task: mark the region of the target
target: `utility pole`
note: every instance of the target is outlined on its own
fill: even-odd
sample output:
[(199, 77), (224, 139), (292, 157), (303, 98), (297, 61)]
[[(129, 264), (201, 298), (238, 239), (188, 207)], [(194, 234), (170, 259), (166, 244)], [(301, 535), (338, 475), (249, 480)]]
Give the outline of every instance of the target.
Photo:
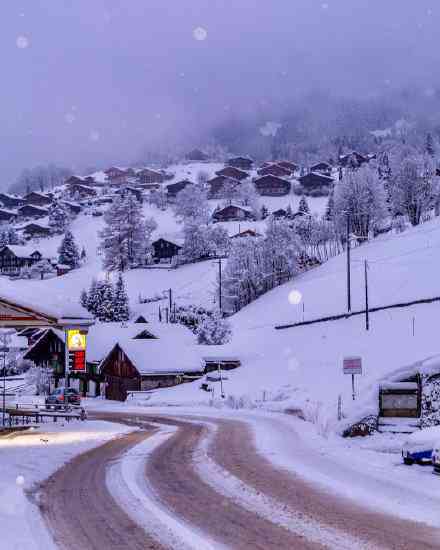
[(351, 248), (350, 239), (350, 216), (347, 212), (347, 222), (346, 237), (347, 243), (346, 241), (347, 259), (347, 309), (350, 314), (351, 311), (351, 264), (350, 251), (351, 253), (350, 246)]
[(169, 294), (169, 306), (170, 316), (172, 316), (172, 289), (170, 288), (168, 292)]
[(218, 261), (219, 269), (219, 307), (220, 315), (222, 312), (222, 266), (221, 259), (220, 257)]
[(368, 332), (369, 328), (369, 305), (368, 284), (368, 264), (367, 260), (364, 261), (365, 281), (365, 307), (366, 315), (365, 319), (366, 325), (366, 329)]

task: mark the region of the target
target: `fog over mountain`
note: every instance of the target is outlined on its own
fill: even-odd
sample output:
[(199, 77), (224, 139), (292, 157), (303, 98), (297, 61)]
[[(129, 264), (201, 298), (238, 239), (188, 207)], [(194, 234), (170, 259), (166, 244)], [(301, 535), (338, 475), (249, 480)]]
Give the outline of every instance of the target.
[(16, 0), (3, 2), (0, 24), (0, 61), (3, 69), (0, 110), (1, 162), (5, 187), (24, 168), (41, 163), (55, 162), (79, 170), (105, 162), (129, 162), (140, 158), (146, 149), (170, 143), (195, 143), (228, 120), (262, 117), (282, 113), (296, 99), (318, 90), (324, 101), (328, 94), (359, 99), (386, 97), (404, 90), (418, 89), (418, 103), (432, 100), (439, 85), (438, 70), (440, 55), (436, 42), (440, 20), (440, 4), (434, 0), (411, 1), (407, 0), (273, 0), (269, 2), (257, 0), (48, 0)]

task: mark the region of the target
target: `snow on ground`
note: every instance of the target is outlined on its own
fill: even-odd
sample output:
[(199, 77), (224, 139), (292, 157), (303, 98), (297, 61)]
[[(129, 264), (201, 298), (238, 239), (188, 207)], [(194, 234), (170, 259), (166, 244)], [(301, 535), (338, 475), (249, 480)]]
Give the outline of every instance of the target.
[(28, 499), (25, 492), (33, 489), (35, 485), (47, 478), (63, 465), (77, 455), (133, 429), (113, 423), (98, 421), (75, 421), (68, 424), (45, 424), (40, 427), (23, 432), (0, 436), (0, 453), (1, 457), (0, 482), (0, 524), (9, 528), (2, 530), (1, 548), (27, 550), (51, 550), (56, 548), (48, 534), (35, 504)]

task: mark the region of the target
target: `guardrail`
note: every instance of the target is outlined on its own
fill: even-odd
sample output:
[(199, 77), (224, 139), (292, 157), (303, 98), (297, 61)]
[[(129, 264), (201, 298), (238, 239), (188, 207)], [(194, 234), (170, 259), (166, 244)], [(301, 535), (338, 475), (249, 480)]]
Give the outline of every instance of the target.
[(20, 403), (5, 408), (5, 411), (8, 415), (8, 419), (9, 427), (11, 427), (15, 419), (15, 424), (18, 425), (21, 418), (23, 424), (29, 424), (33, 419), (37, 423), (42, 422), (46, 418), (52, 418), (53, 422), (57, 422), (58, 418), (66, 420), (68, 422), (73, 419), (84, 421), (87, 417), (85, 409), (79, 405), (52, 405), (29, 403)]

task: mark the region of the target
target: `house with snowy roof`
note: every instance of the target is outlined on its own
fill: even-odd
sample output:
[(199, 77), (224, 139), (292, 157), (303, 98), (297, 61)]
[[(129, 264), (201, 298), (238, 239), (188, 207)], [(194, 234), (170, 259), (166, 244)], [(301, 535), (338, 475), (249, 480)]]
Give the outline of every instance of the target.
[(248, 178), (249, 178), (249, 173), (245, 171), (235, 167), (231, 166), (227, 166), (222, 169), (216, 172), (217, 177), (218, 176), (224, 176), (229, 178), (233, 178), (235, 180), (242, 181)]
[(246, 171), (251, 170), (254, 163), (253, 159), (249, 157), (239, 156), (230, 158), (227, 162), (227, 165), (235, 167)]
[(2, 274), (15, 275), (19, 274), (24, 267), (30, 267), (41, 260), (43, 256), (41, 252), (34, 247), (30, 246), (16, 245), (5, 245), (0, 248), (0, 271)]
[(176, 238), (161, 236), (151, 243), (154, 251), (153, 256), (154, 261), (160, 263), (168, 262), (172, 262), (173, 258), (178, 255), (183, 246), (183, 238)]
[(24, 198), (14, 195), (6, 193), (0, 193), (0, 203), (7, 209), (14, 209), (23, 205), (26, 204), (26, 200)]
[(54, 201), (51, 197), (46, 194), (34, 191), (29, 193), (24, 197), (26, 204), (31, 205), (43, 207), (50, 205)]
[(0, 222), (6, 222), (10, 223), (14, 222), (17, 218), (18, 214), (16, 210), (12, 210), (5, 208), (0, 208)]
[(274, 163), (264, 167), (258, 170), (258, 176), (265, 176), (270, 175), (282, 178), (284, 178), (292, 176), (292, 171), (279, 164)]
[(228, 188), (235, 189), (241, 182), (233, 178), (222, 175), (209, 179), (207, 183), (208, 189), (208, 198), (211, 199), (225, 198), (226, 192)]
[(46, 207), (39, 206), (32, 204), (26, 204), (18, 208), (18, 214), (19, 218), (24, 219), (36, 219), (48, 216), (49, 211)]
[(255, 187), (257, 191), (260, 195), (267, 196), (283, 196), (289, 194), (291, 189), (291, 183), (285, 179), (279, 177), (271, 174), (269, 174), (258, 178), (254, 181)]
[(230, 204), (222, 208), (215, 210), (212, 216), (214, 222), (222, 222), (239, 221), (250, 220), (254, 219), (254, 215), (252, 209), (241, 205), (235, 204)]

